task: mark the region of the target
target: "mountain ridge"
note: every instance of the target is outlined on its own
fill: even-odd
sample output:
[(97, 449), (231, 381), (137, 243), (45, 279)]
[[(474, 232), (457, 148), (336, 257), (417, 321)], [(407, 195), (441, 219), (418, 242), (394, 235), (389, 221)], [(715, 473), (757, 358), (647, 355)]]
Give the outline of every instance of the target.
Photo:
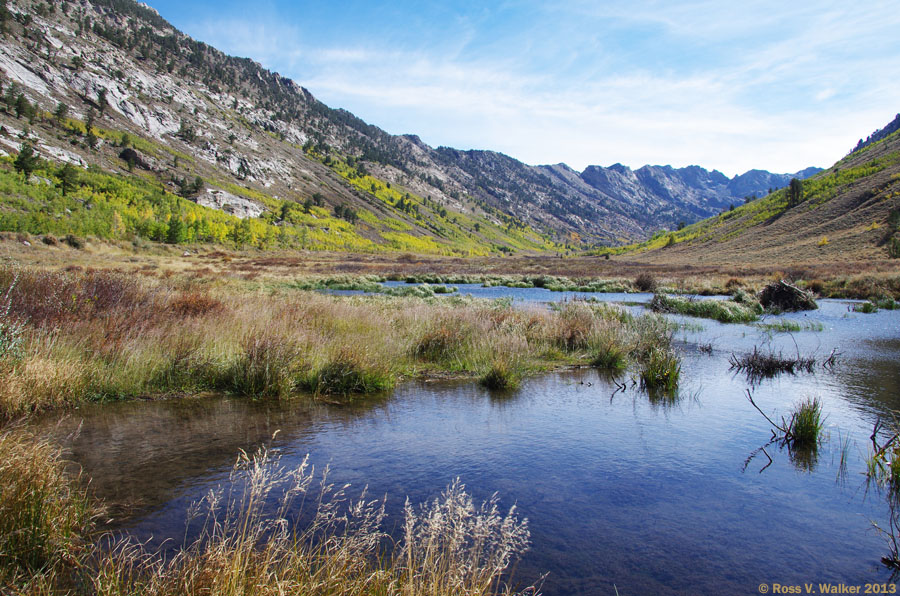
[[(127, 0), (64, 1), (30, 6), (10, 0), (8, 24), (22, 36), (4, 37), (0, 52), (0, 69), (26, 93), (48, 115), (59, 102), (71, 105), (72, 127), (83, 127), (89, 113), (100, 113), (97, 122), (112, 131), (146, 141), (140, 151), (156, 177), (171, 193), (183, 192), (187, 178), (200, 177), (205, 185), (203, 201), (216, 205), (223, 192), (255, 204), (269, 217), (283, 200), (301, 204), (320, 194), (326, 211), (345, 206), (370, 214), (369, 222), (351, 223), (353, 233), (385, 247), (398, 232), (374, 222), (386, 218), (398, 219), (406, 234), (435, 242), (478, 245), (482, 251), (547, 250), (553, 245), (613, 244), (647, 237), (659, 228), (670, 229), (722, 211), (738, 200), (787, 183), (791, 175), (763, 173), (730, 190), (723, 174), (698, 167), (644, 166), (633, 171), (625, 166), (591, 166), (575, 176), (555, 166), (530, 166), (497, 151), (432, 148), (415, 135), (392, 135), (342, 109), (329, 108), (297, 82), (267, 70), (251, 59), (231, 57), (180, 32), (150, 7)], [(82, 139), (52, 139), (41, 131), (44, 155), (124, 173), (125, 167), (106, 139), (100, 139), (99, 148), (85, 147)], [(530, 230), (528, 243), (507, 236), (515, 231)], [(17, 152), (21, 143), (12, 140), (5, 145)]]

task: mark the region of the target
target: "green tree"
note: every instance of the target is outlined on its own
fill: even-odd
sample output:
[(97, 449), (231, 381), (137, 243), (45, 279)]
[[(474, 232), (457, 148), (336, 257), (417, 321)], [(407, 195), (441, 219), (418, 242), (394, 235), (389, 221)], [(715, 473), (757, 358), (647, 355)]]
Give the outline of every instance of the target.
[(166, 242), (170, 244), (177, 244), (184, 241), (185, 237), (185, 226), (179, 213), (173, 213), (169, 219), (166, 237)]
[(54, 116), (57, 122), (57, 123), (61, 125), (68, 115), (69, 107), (63, 102), (59, 102), (54, 112)]
[(39, 162), (39, 158), (31, 144), (24, 144), (21, 149), (16, 159), (13, 164), (16, 171), (22, 173), (26, 182), (27, 182), (33, 172), (37, 167)]
[(107, 96), (108, 92), (106, 88), (102, 88), (97, 92), (99, 110), (101, 118), (104, 115), (105, 109), (109, 106)]
[(60, 186), (63, 197), (67, 195), (69, 191), (73, 190), (78, 185), (78, 173), (76, 168), (70, 163), (65, 163), (59, 170), (57, 174), (60, 180)]
[(20, 93), (17, 98), (15, 102), (15, 108), (16, 118), (20, 118), (24, 115), (28, 114), (31, 106), (30, 103), (24, 95)]
[(96, 116), (93, 108), (89, 108), (86, 117), (85, 124), (86, 134), (92, 134)]
[(787, 193), (789, 207), (793, 207), (799, 204), (802, 200), (803, 191), (802, 182), (796, 178), (792, 178), (789, 185)]

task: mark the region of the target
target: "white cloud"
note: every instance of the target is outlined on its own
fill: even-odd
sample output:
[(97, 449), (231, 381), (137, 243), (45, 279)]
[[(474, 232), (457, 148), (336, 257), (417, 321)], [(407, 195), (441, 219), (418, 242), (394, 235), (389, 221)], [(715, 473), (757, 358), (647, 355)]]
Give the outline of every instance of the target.
[[(563, 59), (549, 68), (535, 68), (534, 30), (521, 53), (478, 52), (474, 23), (462, 23), (463, 34), (437, 52), (368, 40), (317, 47), (303, 38), (303, 30), (288, 23), (213, 22), (193, 29), (194, 34), (229, 52), (246, 55), (297, 80), (329, 105), (345, 108), (393, 133), (415, 133), (431, 144), (499, 150), (530, 163), (566, 162), (574, 167), (621, 162), (636, 168), (646, 163), (697, 164), (733, 175), (754, 167), (791, 172), (810, 165), (828, 166), (852, 147), (856, 140), (889, 121), (900, 106), (900, 88), (893, 77), (900, 45), (895, 35), (900, 18), (885, 2), (851, 6), (829, 2), (785, 8), (782, 4), (698, 2), (676, 5), (666, 2), (646, 2), (629, 5), (627, 10), (596, 9), (596, 2), (575, 7), (584, 19), (613, 20), (626, 30), (640, 25), (667, 39), (663, 50), (653, 47), (664, 68), (642, 54), (643, 48), (613, 48), (604, 56), (604, 39), (578, 39), (580, 23), (566, 22), (557, 38), (541, 38), (540, 51)], [(664, 51), (702, 54), (694, 63), (665, 60)], [(574, 68), (586, 58), (566, 46), (576, 45), (599, 56), (588, 67)], [(875, 52), (881, 42), (888, 50)], [(558, 23), (544, 23), (548, 31)]]

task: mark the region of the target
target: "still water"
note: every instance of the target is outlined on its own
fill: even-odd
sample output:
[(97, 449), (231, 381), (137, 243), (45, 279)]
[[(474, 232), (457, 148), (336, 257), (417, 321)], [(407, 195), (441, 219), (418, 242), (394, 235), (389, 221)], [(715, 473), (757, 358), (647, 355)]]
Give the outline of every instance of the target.
[[(822, 325), (824, 330), (774, 335), (752, 326), (680, 318), (679, 348), (683, 356), (682, 387), (676, 399), (651, 399), (624, 377), (625, 391), (588, 368), (529, 379), (513, 394), (494, 394), (473, 383), (407, 383), (383, 398), (345, 408), (305, 403), (280, 404), (224, 398), (125, 403), (82, 408), (63, 419), (44, 419), (47, 430), (60, 437), (81, 429), (68, 443), (73, 457), (92, 478), (94, 493), (111, 503), (115, 526), (157, 546), (170, 537), (180, 543), (186, 507), (210, 488), (224, 482), (238, 452), (265, 444), (282, 454), (282, 463), (299, 463), (307, 453), (317, 466), (331, 465), (331, 480), (388, 497), (389, 522), (398, 524), (405, 496), (418, 503), (435, 497), (457, 476), (480, 502), (497, 490), (505, 507), (515, 504), (530, 526), (533, 547), (514, 571), (514, 581), (523, 587), (547, 572), (543, 594), (756, 594), (760, 583), (794, 584), (832, 582), (859, 585), (891, 578), (878, 559), (889, 551), (871, 523), (887, 524), (887, 495), (865, 482), (865, 460), (874, 419), (900, 407), (900, 312), (851, 313), (846, 302), (822, 300), (820, 311), (783, 317)], [(822, 398), (828, 435), (815, 455), (803, 457), (769, 446), (772, 464), (760, 453), (745, 466), (747, 458), (770, 439), (769, 425), (746, 399), (747, 379), (728, 370), (728, 357), (755, 347), (826, 357), (834, 348), (840, 353), (835, 370), (777, 377), (752, 388), (755, 401), (769, 416), (786, 414), (795, 402), (808, 395)], [(841, 469), (842, 444), (849, 438), (845, 470)]]

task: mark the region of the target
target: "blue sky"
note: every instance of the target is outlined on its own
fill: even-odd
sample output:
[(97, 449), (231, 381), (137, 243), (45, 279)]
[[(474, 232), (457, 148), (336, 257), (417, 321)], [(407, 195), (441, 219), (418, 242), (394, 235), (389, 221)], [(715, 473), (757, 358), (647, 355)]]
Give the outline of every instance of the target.
[(416, 133), (429, 145), (498, 150), (531, 164), (564, 162), (577, 169), (620, 162), (635, 168), (645, 164), (699, 165), (731, 175), (753, 168), (789, 173), (811, 165), (829, 166), (853, 147), (857, 140), (889, 122), (900, 108), (900, 9), (892, 2), (733, 2), (711, 1), (675, 2), (640, 0), (624, 3), (577, 1), (559, 3), (524, 1), (473, 2), (295, 2), (267, 0), (260, 2), (150, 0), (149, 4), (181, 30), (228, 53), (251, 58), (301, 84), (329, 106), (344, 108), (393, 134)]

